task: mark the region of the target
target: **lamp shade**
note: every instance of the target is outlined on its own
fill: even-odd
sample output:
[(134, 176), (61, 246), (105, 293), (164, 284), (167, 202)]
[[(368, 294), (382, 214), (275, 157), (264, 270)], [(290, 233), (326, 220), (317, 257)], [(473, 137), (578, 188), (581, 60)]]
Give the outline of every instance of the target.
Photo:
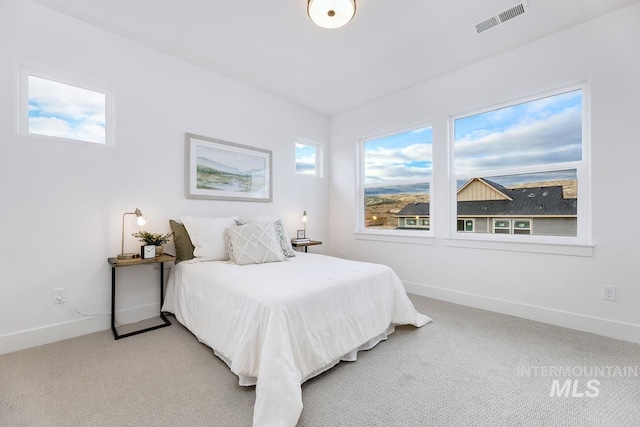
[(356, 8), (356, 4), (355, 0), (308, 0), (307, 12), (311, 20), (317, 25), (323, 28), (332, 29), (341, 27), (351, 21), (355, 14)]

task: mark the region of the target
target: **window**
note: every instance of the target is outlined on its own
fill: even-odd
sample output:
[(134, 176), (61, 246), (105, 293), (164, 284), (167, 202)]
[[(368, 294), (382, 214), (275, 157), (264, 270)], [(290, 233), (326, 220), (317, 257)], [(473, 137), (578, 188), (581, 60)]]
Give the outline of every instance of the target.
[(360, 145), (360, 159), (361, 171), (359, 185), (360, 208), (358, 230), (372, 232), (380, 230), (396, 230), (400, 233), (406, 233), (406, 230), (418, 230), (422, 232), (430, 229), (430, 195), (432, 175), (432, 126), (426, 126), (364, 141)]
[(531, 234), (531, 220), (525, 219), (494, 219), (493, 229), (495, 234)]
[(20, 131), (25, 134), (52, 137), (87, 142), (103, 145), (112, 145), (111, 124), (111, 96), (109, 91), (48, 74), (22, 68), (20, 72)]
[(457, 231), (460, 232), (474, 232), (474, 226), (475, 220), (473, 219), (458, 219), (457, 222)]
[(531, 220), (514, 220), (512, 221), (513, 225), (512, 230), (513, 230), (513, 234), (531, 234)]
[(511, 232), (511, 225), (510, 220), (494, 220), (494, 233), (499, 234), (510, 234)]
[(321, 159), (322, 154), (321, 145), (319, 144), (306, 141), (299, 141), (295, 143), (295, 159), (296, 173), (306, 175), (321, 177), (322, 164)]
[(528, 239), (541, 235), (550, 242), (569, 238), (576, 242), (587, 242), (587, 197), (586, 186), (588, 170), (584, 158), (586, 150), (586, 87), (581, 85), (497, 108), (453, 118), (453, 150), (456, 186), (454, 211), (457, 221), (456, 233), (528, 235)]

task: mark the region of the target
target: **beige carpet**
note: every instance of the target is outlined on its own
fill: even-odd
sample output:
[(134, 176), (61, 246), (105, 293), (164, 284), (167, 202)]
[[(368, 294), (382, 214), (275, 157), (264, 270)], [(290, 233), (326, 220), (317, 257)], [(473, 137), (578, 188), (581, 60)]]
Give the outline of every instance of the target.
[[(357, 363), (345, 362), (303, 385), (303, 411), (299, 426), (640, 426), (640, 377), (633, 374), (640, 364), (640, 345), (607, 338), (411, 295), (417, 309), (435, 320), (422, 328), (402, 327), (371, 351), (360, 353)], [(171, 316), (172, 326), (117, 341), (106, 331), (0, 356), (0, 426), (251, 426), (255, 389), (238, 386), (236, 376)], [(553, 380), (562, 385), (569, 379), (579, 380), (573, 397), (550, 397)], [(566, 367), (581, 375), (564, 377), (547, 371)], [(597, 396), (590, 397), (584, 392), (596, 393), (585, 385), (592, 379), (598, 380)], [(627, 370), (601, 372), (607, 367), (620, 367)], [(532, 374), (529, 378), (523, 372), (523, 368)]]

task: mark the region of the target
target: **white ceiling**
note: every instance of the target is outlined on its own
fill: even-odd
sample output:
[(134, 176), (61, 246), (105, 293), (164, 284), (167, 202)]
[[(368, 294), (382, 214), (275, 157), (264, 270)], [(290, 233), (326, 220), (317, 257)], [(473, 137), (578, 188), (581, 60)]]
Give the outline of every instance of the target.
[(515, 4), (517, 0), (358, 0), (356, 17), (342, 29), (328, 30), (316, 27), (306, 15), (306, 0), (57, 0), (32, 0), (38, 3), (177, 57), (222, 75), (324, 114), (332, 115), (449, 72), (461, 67), (635, 3), (640, 0), (528, 0), (530, 12), (477, 35), (473, 24)]

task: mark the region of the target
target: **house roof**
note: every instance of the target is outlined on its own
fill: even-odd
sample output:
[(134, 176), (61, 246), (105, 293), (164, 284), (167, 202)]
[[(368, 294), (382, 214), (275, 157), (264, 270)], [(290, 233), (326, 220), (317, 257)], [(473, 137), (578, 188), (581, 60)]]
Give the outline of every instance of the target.
[[(513, 201), (505, 200), (473, 201), (458, 202), (458, 216), (568, 216), (577, 216), (577, 199), (567, 199), (552, 197), (553, 191), (548, 191), (551, 187), (544, 187), (536, 189), (522, 189), (513, 194), (517, 194)], [(562, 187), (555, 187), (559, 189), (559, 193), (562, 194)]]
[(577, 198), (563, 198), (563, 186), (557, 186), (531, 187), (510, 189), (494, 182), (483, 178), (483, 182), (491, 186), (511, 200), (484, 200), (458, 201), (458, 216), (496, 216), (500, 215), (511, 216), (525, 215), (530, 216), (577, 216)]
[[(563, 186), (553, 186), (510, 189), (488, 180), (482, 180), (510, 198), (501, 200), (483, 200), (457, 201), (457, 215), (473, 217), (492, 216), (577, 216), (577, 198), (563, 198)], [(429, 203), (414, 203), (405, 206), (395, 215), (399, 217), (408, 216), (428, 216), (430, 212)]]
[(430, 215), (430, 203), (416, 203), (418, 202), (407, 205), (398, 212), (396, 213), (396, 217), (403, 217), (422, 216), (426, 216)]

